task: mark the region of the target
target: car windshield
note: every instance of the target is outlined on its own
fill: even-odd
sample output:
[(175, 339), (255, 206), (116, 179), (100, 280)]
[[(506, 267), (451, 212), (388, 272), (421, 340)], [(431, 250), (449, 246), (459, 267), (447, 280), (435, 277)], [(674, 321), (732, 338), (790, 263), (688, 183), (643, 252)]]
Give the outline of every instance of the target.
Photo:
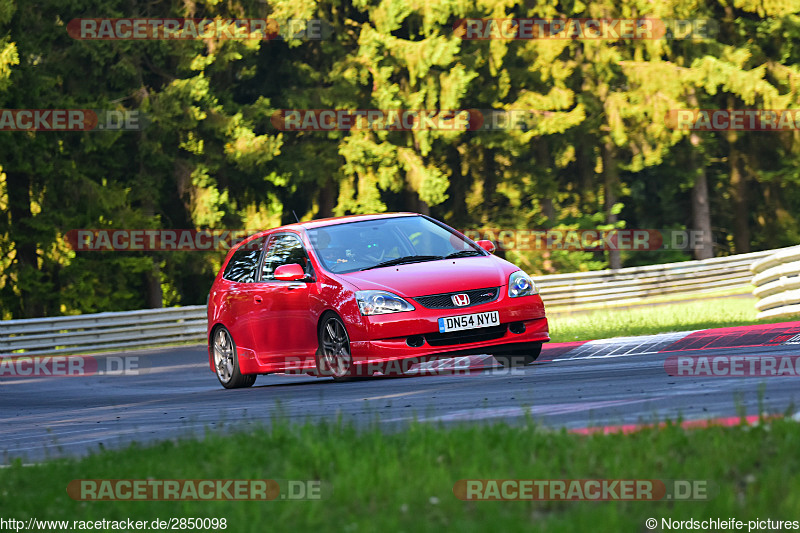
[(421, 216), (405, 216), (357, 222), (345, 223), (308, 230), (309, 238), (317, 256), (325, 269), (335, 273), (346, 273), (409, 263), (435, 260), (453, 257), (477, 256), (487, 254), (480, 248), (470, 243), (451, 231)]

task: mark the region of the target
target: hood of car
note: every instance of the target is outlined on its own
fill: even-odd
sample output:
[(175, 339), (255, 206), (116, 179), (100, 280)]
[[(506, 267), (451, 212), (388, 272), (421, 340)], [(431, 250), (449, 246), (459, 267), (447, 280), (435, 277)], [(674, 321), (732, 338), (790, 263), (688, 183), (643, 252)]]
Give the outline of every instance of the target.
[(518, 270), (515, 266), (494, 256), (484, 256), (406, 264), (337, 275), (362, 290), (386, 290), (407, 297), (412, 297), (501, 286), (506, 285), (511, 272)]

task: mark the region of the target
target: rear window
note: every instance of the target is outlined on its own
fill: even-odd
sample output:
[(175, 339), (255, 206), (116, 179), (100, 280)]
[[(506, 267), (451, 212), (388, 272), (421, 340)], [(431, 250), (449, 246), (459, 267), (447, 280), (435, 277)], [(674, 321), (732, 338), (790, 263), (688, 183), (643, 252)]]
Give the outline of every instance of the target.
[(242, 283), (251, 283), (256, 281), (258, 267), (263, 251), (263, 247), (267, 237), (265, 236), (250, 242), (243, 244), (233, 255), (227, 265), (223, 274), (223, 278), (230, 281)]

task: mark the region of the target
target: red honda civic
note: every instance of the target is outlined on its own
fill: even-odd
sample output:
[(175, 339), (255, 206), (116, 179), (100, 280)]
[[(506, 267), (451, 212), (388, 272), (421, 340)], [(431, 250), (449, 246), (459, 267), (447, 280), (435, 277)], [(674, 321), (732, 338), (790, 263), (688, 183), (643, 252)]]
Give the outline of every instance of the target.
[(516, 266), (492, 254), (495, 246), (489, 241), (473, 241), (457, 231), (429, 217), (411, 212), (325, 219), (289, 225), (257, 233), (230, 251), (212, 286), (208, 303), (209, 364), (225, 388), (251, 387), (258, 374), (301, 372), (342, 380), (350, 377), (402, 372), (415, 363), (467, 354), (490, 354), (506, 367), (532, 363), (541, 351), (542, 343), (550, 340), (544, 306), (532, 279)]

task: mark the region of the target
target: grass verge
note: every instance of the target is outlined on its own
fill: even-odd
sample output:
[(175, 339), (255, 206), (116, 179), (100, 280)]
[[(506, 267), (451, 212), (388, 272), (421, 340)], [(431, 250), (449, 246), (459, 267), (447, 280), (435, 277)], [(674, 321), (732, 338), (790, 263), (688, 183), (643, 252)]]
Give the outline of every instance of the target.
[(730, 297), (717, 299), (658, 305), (626, 309), (615, 309), (611, 308), (587, 313), (571, 314), (552, 313), (549, 317), (550, 329), (553, 342), (563, 342), (600, 339), (622, 336), (631, 336), (756, 324), (786, 322), (787, 318), (757, 321), (753, 298), (747, 297), (739, 298)]
[[(227, 531), (419, 531), (643, 531), (646, 518), (679, 520), (717, 518), (797, 520), (800, 502), (800, 423), (775, 419), (758, 426), (685, 430), (675, 426), (627, 435), (583, 436), (545, 430), (529, 421), (521, 425), (476, 425), (445, 428), (416, 422), (402, 432), (386, 433), (377, 426), (360, 430), (342, 423), (290, 425), (280, 423), (248, 433), (210, 434), (204, 438), (96, 453), (83, 459), (57, 460), (34, 466), (13, 465), (0, 471), (0, 506), (3, 518), (81, 520), (144, 520), (199, 517), (227, 518)], [(81, 502), (70, 499), (64, 490), (72, 479), (260, 479), (323, 480), (332, 489), (328, 498), (316, 501), (227, 502), (147, 502), (137, 501)], [(705, 480), (719, 492), (708, 501), (550, 502), (463, 502), (453, 495), (453, 485), (458, 479), (620, 479)]]

